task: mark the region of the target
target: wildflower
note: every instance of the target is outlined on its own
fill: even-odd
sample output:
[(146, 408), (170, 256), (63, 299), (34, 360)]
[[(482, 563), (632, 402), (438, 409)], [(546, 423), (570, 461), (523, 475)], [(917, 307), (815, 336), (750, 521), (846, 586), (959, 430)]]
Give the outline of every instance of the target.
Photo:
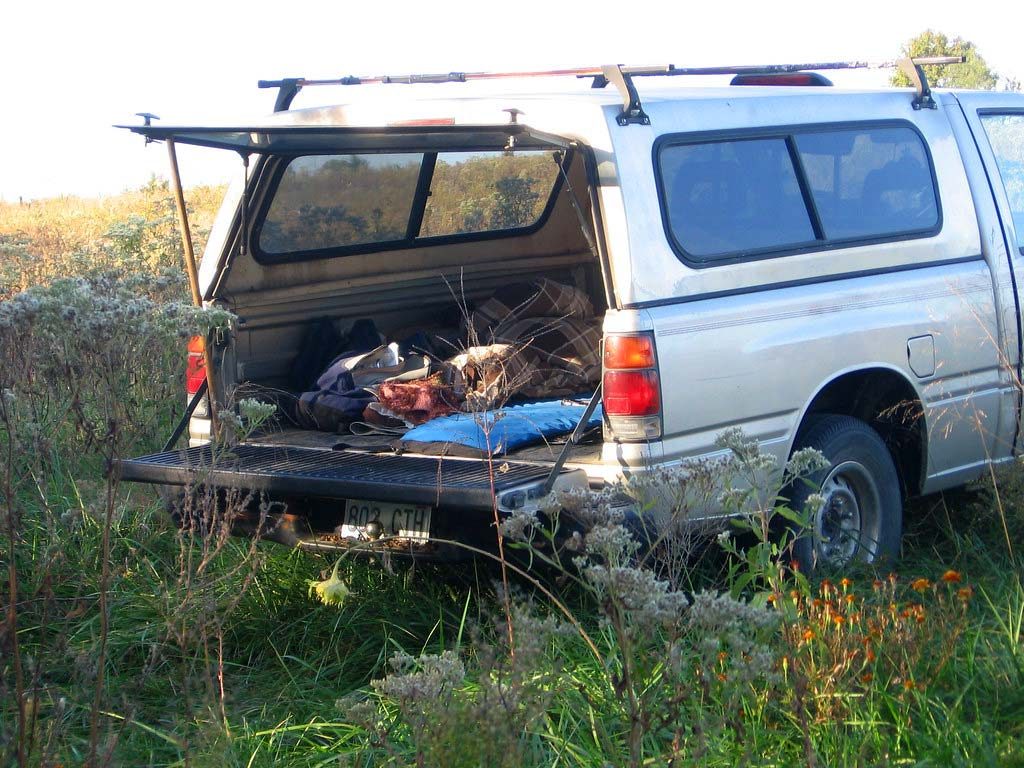
[(916, 686), (913, 680), (909, 679), (903, 680), (903, 686), (904, 690), (909, 691), (914, 690)]
[(336, 562), (329, 578), (322, 581), (309, 580), (309, 595), (311, 596), (315, 593), (319, 600), (327, 605), (336, 606), (341, 606), (350, 593), (350, 589), (344, 581), (339, 578), (338, 572), (341, 561), (340, 559)]
[[(634, 621), (641, 625), (661, 623), (677, 618), (690, 603), (683, 592), (671, 590), (668, 582), (657, 579), (651, 571), (632, 568), (589, 566), (584, 569), (584, 576), (600, 595), (611, 597), (630, 613)], [(691, 621), (697, 619), (702, 613), (698, 610), (690, 613)], [(701, 593), (695, 596), (695, 603), (702, 603)]]
[(866, 684), (872, 682), (873, 678), (873, 674), (871, 672), (867, 672), (862, 674), (860, 678), (861, 682)]
[(723, 673), (719, 673), (715, 676), (717, 677), (718, 681), (723, 683), (727, 681), (727, 676)]
[(922, 577), (911, 582), (911, 588), (920, 593), (927, 591), (931, 586), (930, 581), (926, 578)]
[(865, 658), (868, 663), (874, 662), (876, 659), (876, 654), (872, 648), (868, 647), (866, 651)]
[(439, 699), (462, 683), (465, 676), (465, 668), (458, 656), (453, 651), (445, 651), (438, 655), (425, 654), (416, 659), (406, 653), (399, 651), (388, 661), (395, 673), (380, 680), (371, 681), (371, 686), (380, 693), (400, 701), (419, 702), (431, 702)]
[(803, 642), (809, 642), (815, 638), (815, 633), (812, 629), (808, 628), (803, 631), (802, 637)]
[(961, 601), (965, 602), (969, 601), (973, 594), (973, 588), (968, 585), (957, 590), (957, 596)]
[(532, 532), (540, 523), (535, 510), (520, 508), (512, 512), (506, 519), (501, 522), (500, 529), (502, 537), (514, 540), (527, 540)]
[(960, 583), (961, 579), (961, 574), (954, 570), (947, 570), (942, 576), (941, 578), (943, 582), (952, 584), (955, 583)]
[(805, 448), (794, 452), (786, 467), (787, 472), (792, 476), (797, 477), (805, 476), (829, 467), (829, 463), (827, 459), (819, 450), (811, 448)]
[(852, 594), (848, 594), (844, 596), (845, 603), (849, 604), (853, 604), (856, 600), (856, 595)]
[(833, 614), (832, 619), (835, 624), (839, 626), (845, 623), (845, 617), (840, 614)]
[(880, 591), (884, 585), (882, 581), (878, 579), (874, 579), (872, 583), (872, 589), (875, 591)]
[(260, 426), (270, 418), (277, 410), (277, 406), (270, 403), (264, 403), (254, 398), (246, 398), (239, 401), (239, 412), (243, 420), (248, 423), (253, 427)]
[(588, 551), (597, 553), (611, 560), (633, 553), (639, 548), (639, 543), (628, 530), (620, 524), (596, 525), (583, 538)]
[(846, 577), (843, 577), (840, 582), (841, 587), (844, 591), (849, 589), (852, 584), (852, 580)]

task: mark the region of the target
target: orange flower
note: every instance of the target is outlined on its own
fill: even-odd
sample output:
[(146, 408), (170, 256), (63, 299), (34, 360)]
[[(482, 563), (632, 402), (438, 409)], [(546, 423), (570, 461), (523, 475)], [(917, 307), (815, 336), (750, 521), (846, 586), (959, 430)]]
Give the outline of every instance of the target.
[(869, 647), (866, 652), (866, 661), (870, 663), (875, 661), (876, 655), (872, 648)]
[(922, 577), (911, 582), (911, 588), (916, 591), (920, 592), (924, 592), (931, 587), (931, 582), (926, 578)]
[(947, 570), (941, 577), (943, 582), (950, 583), (959, 583), (961, 580), (961, 574), (954, 570)]
[(852, 594), (846, 594), (844, 600), (849, 604), (850, 604), (854, 603), (856, 599), (856, 595)]
[(840, 583), (843, 589), (848, 589), (852, 585), (852, 581), (848, 578), (845, 577), (841, 579)]
[(814, 631), (811, 628), (805, 629), (802, 635), (803, 642), (809, 642), (814, 639), (815, 635)]
[(973, 593), (973, 588), (968, 585), (957, 590), (957, 597), (966, 603), (972, 597)]
[(839, 614), (833, 614), (832, 617), (833, 622), (837, 625), (842, 625), (845, 621), (845, 617)]
[(716, 675), (716, 676), (719, 681), (723, 683), (727, 681), (727, 677), (724, 673), (720, 673)]
[(862, 674), (860, 678), (861, 682), (866, 683), (870, 683), (873, 679), (873, 675), (870, 671), (866, 673)]
[(874, 579), (872, 583), (872, 587), (874, 591), (879, 591), (884, 585), (882, 581), (878, 579)]
[(775, 594), (769, 594), (766, 598), (766, 602), (771, 605), (775, 605), (777, 598)]
[(905, 690), (909, 691), (915, 689), (915, 685), (914, 681), (910, 679), (903, 680), (903, 686)]

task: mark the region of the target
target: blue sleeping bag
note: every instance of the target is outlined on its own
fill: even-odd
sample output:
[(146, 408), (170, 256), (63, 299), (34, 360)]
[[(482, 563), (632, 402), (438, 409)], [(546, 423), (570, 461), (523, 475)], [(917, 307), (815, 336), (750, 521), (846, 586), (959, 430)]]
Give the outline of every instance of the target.
[[(459, 413), (436, 418), (407, 432), (397, 446), (402, 450), (422, 453), (477, 457), (489, 455), (500, 456), (512, 450), (543, 442), (551, 438), (572, 433), (586, 410), (586, 403), (572, 400), (555, 399), (507, 406), (499, 410), (476, 413)], [(598, 406), (587, 422), (587, 429), (599, 427), (602, 422), (602, 408)]]

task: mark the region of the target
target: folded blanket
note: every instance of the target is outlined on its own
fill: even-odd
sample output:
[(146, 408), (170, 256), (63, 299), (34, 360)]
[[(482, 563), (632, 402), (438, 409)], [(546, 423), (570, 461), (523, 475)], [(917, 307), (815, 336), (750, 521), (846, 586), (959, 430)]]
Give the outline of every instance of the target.
[[(548, 439), (571, 433), (581, 419), (586, 408), (586, 403), (573, 400), (547, 400), (510, 406), (497, 410), (474, 413), (460, 413), (436, 418), (409, 431), (397, 445), (402, 450), (420, 453), (478, 457), (499, 456), (516, 449), (544, 442)], [(602, 410), (599, 405), (586, 423), (587, 428), (598, 428), (602, 422)]]

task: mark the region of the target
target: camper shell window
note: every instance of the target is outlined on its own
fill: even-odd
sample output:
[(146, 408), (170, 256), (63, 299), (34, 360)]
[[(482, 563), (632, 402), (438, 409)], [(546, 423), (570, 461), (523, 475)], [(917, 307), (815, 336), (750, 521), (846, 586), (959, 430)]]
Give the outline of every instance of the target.
[(272, 261), (411, 247), (452, 239), (482, 239), (527, 233), (542, 225), (560, 184), (559, 151), (542, 149), (505, 152), (500, 150), (427, 152), (320, 154), (289, 157), (276, 175), (273, 192), (252, 234), (257, 258)]
[(670, 244), (684, 262), (696, 268), (817, 250), (930, 236), (941, 230), (941, 211), (932, 161), (921, 135), (911, 124), (901, 121), (881, 124), (847, 124), (768, 129), (736, 133), (670, 136), (655, 143), (655, 163), (663, 220)]

